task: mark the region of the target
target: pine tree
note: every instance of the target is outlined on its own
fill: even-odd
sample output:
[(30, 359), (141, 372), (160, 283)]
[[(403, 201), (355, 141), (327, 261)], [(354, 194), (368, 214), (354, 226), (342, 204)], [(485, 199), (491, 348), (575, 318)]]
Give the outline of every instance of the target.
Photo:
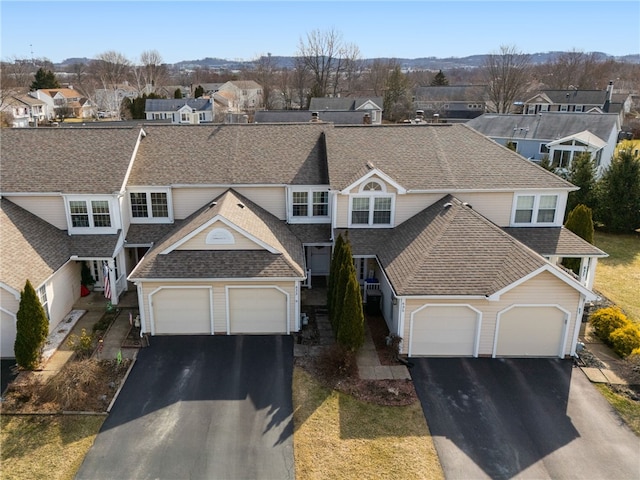
[(174, 95), (174, 99), (181, 99), (183, 98), (182, 93), (180, 88), (179, 88), (175, 90)]
[(194, 98), (199, 98), (203, 96), (204, 94), (204, 88), (200, 85), (195, 89), (194, 94)]
[(27, 280), (21, 295), (16, 324), (17, 329), (14, 347), (16, 362), (22, 369), (32, 370), (38, 367), (41, 356), (41, 352), (47, 337), (49, 328), (48, 321), (45, 311), (38, 298), (34, 289), (29, 280)]
[(56, 78), (55, 74), (50, 70), (46, 70), (43, 68), (39, 68), (35, 75), (35, 79), (30, 86), (30, 90), (34, 91), (41, 89), (51, 89), (60, 88), (60, 85)]
[(589, 152), (582, 152), (574, 156), (571, 165), (569, 177), (569, 181), (581, 189), (569, 193), (566, 210), (568, 212), (574, 209), (577, 205), (582, 204), (592, 209), (595, 209), (595, 190), (596, 186), (595, 165)]
[(340, 262), (338, 258), (342, 253), (342, 249), (344, 241), (342, 236), (343, 235), (339, 234), (334, 246), (332, 258), (330, 266), (330, 270), (327, 288), (327, 305), (330, 315), (332, 311), (333, 300), (333, 296), (335, 285), (336, 279), (337, 279)]
[[(592, 218), (592, 209), (580, 203), (569, 213), (565, 225), (565, 227), (588, 242), (592, 244), (594, 243), (594, 226)], [(579, 274), (581, 260), (578, 258), (566, 258), (561, 262), (565, 267), (571, 269), (574, 273)]]
[(339, 308), (338, 317), (337, 342), (342, 346), (352, 351), (356, 351), (363, 345), (365, 332), (364, 327), (364, 317), (360, 287), (358, 282), (355, 268), (352, 261), (351, 248), (349, 243), (345, 243), (345, 249), (348, 254), (348, 257), (343, 265), (342, 272), (341, 286), (344, 285), (344, 296)]
[(449, 82), (442, 70), (439, 70), (437, 74), (435, 75), (430, 84), (432, 86), (448, 86)]
[(640, 156), (629, 148), (619, 150), (612, 160), (611, 164), (597, 184), (598, 196), (596, 214), (597, 220), (605, 225), (608, 230), (620, 232), (632, 232), (640, 228)]

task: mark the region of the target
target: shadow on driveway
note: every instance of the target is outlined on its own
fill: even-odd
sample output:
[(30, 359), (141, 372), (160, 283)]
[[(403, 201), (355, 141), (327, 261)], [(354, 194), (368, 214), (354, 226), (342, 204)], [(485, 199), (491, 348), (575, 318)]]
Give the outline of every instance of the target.
[(194, 479), (273, 478), (283, 479), (294, 478), (292, 404), (293, 341), (291, 336), (173, 336), (151, 338), (151, 346), (140, 351), (135, 365), (110, 414), (76, 477), (80, 479), (122, 478)]
[(549, 359), (429, 358), (414, 358), (411, 374), (447, 478), (491, 478), (495, 479), (520, 478), (637, 478), (640, 473), (640, 461), (637, 453), (640, 441), (628, 428), (622, 426), (608, 404), (578, 369), (574, 370), (572, 360)]

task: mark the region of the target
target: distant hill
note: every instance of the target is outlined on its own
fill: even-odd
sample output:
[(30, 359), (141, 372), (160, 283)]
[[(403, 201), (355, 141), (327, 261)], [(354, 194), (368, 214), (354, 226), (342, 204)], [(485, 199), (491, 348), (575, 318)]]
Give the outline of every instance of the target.
[[(484, 64), (487, 54), (462, 57), (449, 57), (445, 58), (427, 57), (411, 59), (403, 58), (394, 58), (404, 69), (419, 70), (431, 70), (461, 68), (476, 68)], [(202, 68), (226, 70), (235, 70), (250, 69), (256, 65), (256, 60), (231, 60), (212, 57), (196, 60), (185, 60), (169, 65), (179, 69), (187, 69)], [(640, 54), (634, 54), (619, 56), (614, 56), (601, 52), (588, 52), (595, 53), (598, 59), (603, 61), (609, 59), (626, 63), (640, 64)], [(531, 54), (532, 64), (544, 64), (567, 52), (556, 51)], [(276, 68), (293, 68), (295, 64), (295, 57), (287, 56), (272, 56), (271, 61)], [(62, 69), (75, 63), (87, 63), (92, 60), (88, 58), (68, 58), (54, 66)], [(371, 58), (362, 60), (366, 65), (378, 60), (391, 60), (391, 58)]]

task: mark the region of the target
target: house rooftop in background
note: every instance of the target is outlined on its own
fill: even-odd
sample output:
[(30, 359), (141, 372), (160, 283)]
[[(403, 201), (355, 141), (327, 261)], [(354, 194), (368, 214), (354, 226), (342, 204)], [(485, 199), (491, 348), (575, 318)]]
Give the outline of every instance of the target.
[(371, 122), (371, 117), (368, 112), (356, 111), (325, 111), (297, 110), (265, 110), (256, 112), (254, 118), (254, 123), (291, 123), (320, 122), (333, 123), (337, 125), (350, 125), (367, 124)]
[(463, 122), (483, 114), (486, 110), (487, 89), (487, 85), (449, 85), (447, 86), (425, 86), (417, 87), (415, 92), (414, 109), (423, 111), (425, 119), (429, 120), (438, 115), (439, 120), (445, 120), (449, 122)]

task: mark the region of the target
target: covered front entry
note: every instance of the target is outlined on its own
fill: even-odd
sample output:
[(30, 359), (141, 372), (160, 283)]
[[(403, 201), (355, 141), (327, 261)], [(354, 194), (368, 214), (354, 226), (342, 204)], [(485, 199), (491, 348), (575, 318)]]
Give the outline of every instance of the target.
[(477, 356), (477, 342), (480, 319), (480, 313), (471, 307), (462, 305), (426, 305), (412, 313), (410, 331), (409, 356)]
[(276, 287), (227, 287), (228, 309), (228, 330), (230, 334), (288, 334), (290, 330), (288, 317), (289, 295), (284, 291)]
[(514, 306), (498, 314), (494, 347), (494, 356), (527, 357), (562, 357), (567, 332), (569, 313), (556, 306), (537, 306)]
[(165, 287), (157, 290), (150, 295), (153, 331), (154, 335), (171, 334), (177, 335), (192, 334), (211, 334), (213, 330), (212, 290), (208, 287)]

